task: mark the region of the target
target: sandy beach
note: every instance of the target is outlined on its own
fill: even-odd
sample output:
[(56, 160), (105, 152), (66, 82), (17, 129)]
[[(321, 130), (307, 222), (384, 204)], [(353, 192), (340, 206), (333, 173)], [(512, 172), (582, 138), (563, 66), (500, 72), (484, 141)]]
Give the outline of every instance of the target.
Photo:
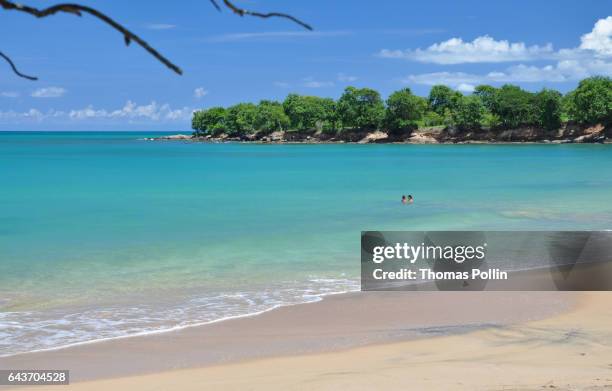
[(281, 308), (261, 315), (155, 335), (114, 340), (52, 351), (20, 355), (0, 360), (1, 368), (70, 368), (72, 385), (68, 389), (83, 390), (132, 389), (140, 390), (189, 389), (369, 389), (381, 387), (389, 389), (541, 389), (545, 387), (561, 389), (602, 389), (612, 386), (612, 332), (608, 329), (612, 319), (609, 293), (541, 292), (371, 292), (331, 296), (320, 302)]
[[(381, 387), (388, 389), (472, 389), (492, 390), (557, 388), (571, 390), (612, 388), (612, 309), (610, 292), (544, 291), (414, 291), (358, 292), (326, 296), (318, 302), (281, 307), (264, 313), (166, 332), (99, 341), (53, 350), (21, 354), (0, 358), (0, 369), (70, 369), (70, 389), (92, 390), (123, 389), (149, 390), (180, 389), (318, 389), (370, 389)], [(562, 280), (568, 288), (578, 289), (586, 282), (609, 275), (609, 264), (583, 264)], [(516, 273), (526, 288), (551, 284), (560, 271), (543, 269)], [(503, 288), (506, 282), (495, 282), (491, 288)]]
[(609, 293), (580, 293), (578, 306), (568, 313), (549, 319), (501, 328), (494, 328), (458, 336), (442, 337), (391, 344), (370, 346), (342, 352), (260, 360), (238, 364), (169, 372), (151, 375), (77, 384), (70, 389), (95, 390), (121, 389), (144, 390), (180, 389), (185, 390), (218, 389), (231, 390), (255, 389), (276, 390), (344, 389), (359, 390), (382, 389), (445, 390), (600, 390), (612, 388), (612, 354), (610, 324), (612, 317)]

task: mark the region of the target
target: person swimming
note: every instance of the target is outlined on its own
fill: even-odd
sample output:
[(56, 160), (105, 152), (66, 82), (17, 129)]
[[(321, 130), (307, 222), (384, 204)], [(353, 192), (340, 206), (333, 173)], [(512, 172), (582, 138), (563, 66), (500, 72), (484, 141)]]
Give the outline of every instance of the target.
[(414, 199), (412, 195), (407, 195), (409, 196), (403, 195), (402, 196), (401, 200), (402, 204), (412, 204), (414, 201)]

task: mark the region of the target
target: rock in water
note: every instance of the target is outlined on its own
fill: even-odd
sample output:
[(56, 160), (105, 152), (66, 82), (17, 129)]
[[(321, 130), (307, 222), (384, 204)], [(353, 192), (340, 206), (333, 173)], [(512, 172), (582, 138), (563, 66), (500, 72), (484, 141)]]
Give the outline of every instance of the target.
[(177, 135), (172, 135), (156, 137), (149, 140), (155, 140), (153, 141), (162, 140), (188, 140), (192, 139), (192, 136), (191, 135), (179, 134), (175, 134)]

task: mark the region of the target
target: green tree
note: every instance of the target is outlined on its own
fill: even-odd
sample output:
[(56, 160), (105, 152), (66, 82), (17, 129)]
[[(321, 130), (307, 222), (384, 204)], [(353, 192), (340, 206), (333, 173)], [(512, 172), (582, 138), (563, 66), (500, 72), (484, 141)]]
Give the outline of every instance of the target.
[(289, 94), (282, 105), (286, 114), (289, 118), (291, 128), (296, 130), (327, 129), (335, 128), (336, 117), (335, 108), (335, 103), (332, 99), (313, 96), (302, 96), (295, 94)]
[(452, 118), (455, 125), (461, 129), (475, 129), (480, 128), (485, 110), (485, 108), (480, 98), (474, 94), (470, 96), (462, 96), (461, 99), (456, 102), (455, 107), (452, 113)]
[(418, 122), (422, 119), (427, 109), (427, 101), (421, 97), (413, 95), (409, 88), (405, 88), (391, 94), (387, 100), (387, 106), (385, 116), (385, 123), (389, 131), (395, 133), (401, 133), (414, 128), (418, 126)]
[(444, 117), (431, 110), (426, 110), (420, 123), (421, 124), (427, 127), (444, 125), (445, 123)]
[(562, 96), (558, 91), (547, 89), (543, 89), (535, 95), (534, 100), (536, 120), (538, 125), (548, 130), (558, 129), (561, 125), (562, 107)]
[(581, 81), (576, 89), (568, 94), (568, 112), (571, 119), (582, 124), (593, 124), (597, 123), (612, 124), (612, 78), (598, 76), (585, 79)]
[(195, 131), (195, 136), (210, 135), (217, 135), (227, 131), (226, 121), (227, 111), (224, 107), (212, 107), (206, 110), (196, 111), (193, 116), (192, 121), (192, 127)]
[(385, 109), (384, 104), (378, 92), (372, 89), (364, 88), (347, 87), (337, 103), (337, 109), (338, 115), (343, 127), (362, 130), (371, 130), (380, 128), (385, 114)]
[(439, 115), (444, 116), (446, 111), (452, 111), (461, 98), (462, 94), (452, 89), (447, 86), (441, 85), (436, 85), (431, 88), (430, 93), (428, 99), (429, 106), (431, 110), (435, 112)]
[(257, 116), (257, 106), (251, 103), (240, 103), (227, 108), (226, 124), (228, 133), (233, 136), (241, 136), (246, 134), (253, 133), (256, 129), (255, 124)]
[(608, 77), (592, 77), (581, 81), (575, 91), (563, 96), (555, 90), (544, 89), (534, 94), (513, 85), (505, 85), (500, 88), (484, 85), (477, 86), (473, 94), (467, 97), (445, 86), (434, 86), (427, 99), (416, 96), (407, 88), (392, 93), (384, 104), (378, 92), (368, 88), (347, 87), (337, 102), (329, 98), (291, 94), (282, 103), (263, 100), (257, 105), (250, 103), (241, 103), (227, 108), (215, 107), (195, 112), (192, 119), (192, 127), (195, 135), (216, 135), (222, 133), (238, 136), (250, 133), (292, 129), (301, 130), (334, 131), (340, 127), (358, 130), (380, 129), (383, 125), (391, 132), (404, 132), (420, 125), (431, 126), (446, 124), (472, 130), (480, 126), (513, 128), (525, 125), (535, 125), (551, 130), (558, 129), (564, 121), (571, 119), (583, 124), (603, 123), (607, 125), (612, 123), (612, 79)]
[(537, 123), (534, 106), (534, 94), (524, 90), (517, 86), (511, 85), (505, 85), (496, 91), (492, 109), (492, 113), (498, 116), (502, 125), (507, 128), (514, 128), (523, 125), (531, 125)]
[(488, 85), (480, 85), (476, 86), (473, 94), (479, 97), (485, 108), (490, 112), (492, 112), (494, 108), (497, 95), (497, 90), (495, 87)]
[(256, 115), (254, 121), (254, 125), (255, 129), (261, 132), (268, 133), (270, 132), (284, 130), (288, 128), (290, 124), (289, 118), (285, 113), (282, 105), (278, 102), (262, 100), (257, 107)]
[(203, 109), (198, 111), (193, 112), (192, 123), (192, 129), (194, 129), (194, 135), (198, 136), (201, 135), (205, 134), (207, 132), (207, 128), (204, 123), (204, 113)]
[(331, 98), (319, 98), (318, 102), (321, 108), (323, 114), (322, 118), (318, 119), (315, 125), (318, 130), (329, 132), (335, 132), (337, 129), (339, 120), (337, 110), (337, 105), (335, 101)]

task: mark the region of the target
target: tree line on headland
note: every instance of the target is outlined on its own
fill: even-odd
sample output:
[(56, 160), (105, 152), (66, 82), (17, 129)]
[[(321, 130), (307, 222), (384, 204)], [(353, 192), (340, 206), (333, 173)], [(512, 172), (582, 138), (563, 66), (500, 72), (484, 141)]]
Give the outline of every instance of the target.
[(548, 131), (556, 130), (568, 122), (583, 126), (598, 124), (608, 126), (612, 124), (612, 78), (597, 76), (582, 80), (576, 89), (564, 95), (555, 90), (546, 89), (533, 93), (514, 85), (507, 84), (498, 88), (488, 85), (477, 86), (471, 95), (465, 95), (444, 85), (433, 86), (427, 98), (414, 95), (408, 87), (394, 92), (384, 101), (378, 92), (369, 88), (347, 87), (338, 100), (327, 98), (289, 94), (283, 102), (263, 100), (257, 104), (241, 103), (228, 107), (214, 107), (194, 112), (192, 123), (195, 137), (228, 138), (244, 139), (249, 135), (265, 136), (277, 131), (309, 131), (330, 136), (339, 134), (371, 132), (381, 130), (392, 136), (403, 137), (420, 128), (439, 127), (451, 128), (459, 132), (484, 130), (495, 132), (523, 127), (533, 127)]

